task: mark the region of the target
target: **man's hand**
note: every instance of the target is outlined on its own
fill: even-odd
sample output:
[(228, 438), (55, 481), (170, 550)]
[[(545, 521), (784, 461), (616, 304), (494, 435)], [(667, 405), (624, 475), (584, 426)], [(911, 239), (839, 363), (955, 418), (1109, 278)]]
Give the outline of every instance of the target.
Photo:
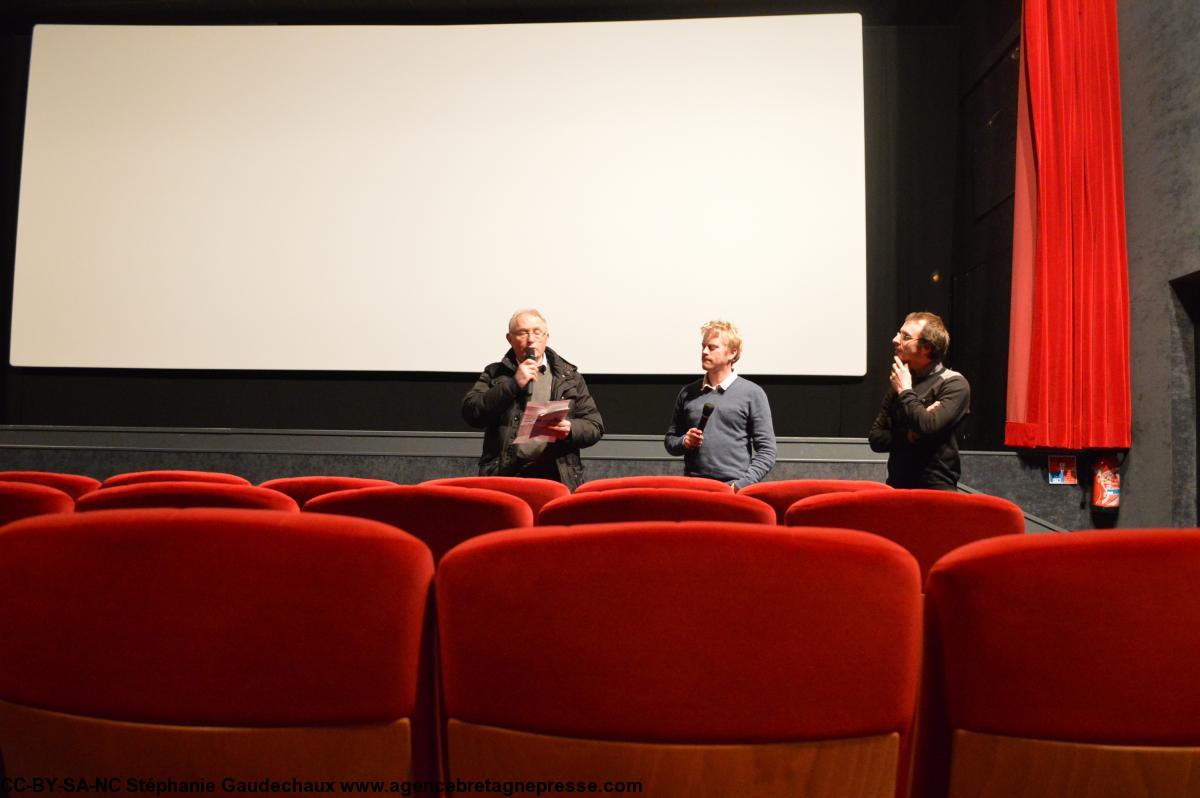
[(562, 440), (570, 436), (571, 430), (571, 421), (565, 418), (552, 426), (545, 428), (559, 440)]
[(519, 365), (515, 374), (515, 378), (517, 383), (520, 388), (524, 389), (531, 380), (536, 380), (541, 375), (536, 361), (532, 359), (526, 359)]
[(911, 373), (907, 365), (898, 357), (894, 357), (890, 377), (890, 383), (893, 389), (898, 393), (912, 388), (912, 380)]
[(704, 432), (698, 428), (694, 427), (688, 430), (683, 439), (683, 446), (688, 449), (695, 449), (700, 447), (703, 442)]

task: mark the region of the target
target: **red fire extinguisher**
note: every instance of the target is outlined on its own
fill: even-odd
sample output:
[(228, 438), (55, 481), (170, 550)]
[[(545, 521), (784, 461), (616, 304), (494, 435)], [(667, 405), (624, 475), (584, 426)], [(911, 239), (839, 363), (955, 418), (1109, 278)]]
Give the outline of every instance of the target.
[(1094, 478), (1093, 482), (1092, 505), (1095, 510), (1114, 512), (1118, 511), (1120, 500), (1120, 486), (1119, 461), (1115, 453), (1104, 453), (1096, 456), (1093, 463)]

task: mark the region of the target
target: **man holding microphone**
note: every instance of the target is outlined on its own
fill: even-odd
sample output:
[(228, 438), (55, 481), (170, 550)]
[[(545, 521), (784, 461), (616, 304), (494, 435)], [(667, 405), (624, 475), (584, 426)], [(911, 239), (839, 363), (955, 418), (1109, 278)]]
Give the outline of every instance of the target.
[[(547, 346), (549, 336), (548, 325), (541, 313), (534, 309), (518, 310), (510, 319), (506, 339), (511, 347), (500, 361), (487, 366), (463, 399), (462, 416), (470, 426), (485, 429), (482, 453), (479, 462), (479, 475), (523, 476), (550, 479), (564, 483), (573, 490), (582, 482), (583, 467), (579, 451), (596, 443), (603, 434), (603, 421), (579, 370)], [(528, 401), (545, 402), (553, 400), (570, 400), (571, 404), (567, 417), (547, 429), (557, 440), (514, 442)]]
[(702, 326), (701, 364), (706, 376), (682, 388), (677, 398), (670, 426), (664, 440), (667, 451), (673, 455), (684, 455), (685, 475), (717, 479), (739, 489), (762, 480), (775, 464), (777, 449), (769, 404), (763, 388), (734, 373), (734, 366), (741, 354), (742, 340), (737, 328), (730, 322), (717, 320)]

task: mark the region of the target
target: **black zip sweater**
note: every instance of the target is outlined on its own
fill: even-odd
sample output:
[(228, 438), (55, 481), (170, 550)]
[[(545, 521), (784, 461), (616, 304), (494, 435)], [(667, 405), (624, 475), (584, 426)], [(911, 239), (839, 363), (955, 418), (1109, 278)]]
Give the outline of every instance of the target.
[(899, 488), (921, 488), (954, 489), (962, 472), (955, 432), (960, 422), (970, 412), (970, 386), (965, 377), (937, 362), (924, 376), (913, 375), (913, 388), (897, 393), (890, 388), (883, 400), (881, 408), (869, 432), (869, 443), (874, 452), (888, 452), (888, 485)]

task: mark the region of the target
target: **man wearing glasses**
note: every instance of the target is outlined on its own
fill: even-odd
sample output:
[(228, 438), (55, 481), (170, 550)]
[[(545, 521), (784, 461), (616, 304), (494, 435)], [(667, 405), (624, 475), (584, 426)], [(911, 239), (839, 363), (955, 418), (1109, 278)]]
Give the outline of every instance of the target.
[(893, 487), (956, 490), (961, 471), (956, 429), (970, 409), (970, 385), (964, 376), (949, 369), (943, 363), (951, 339), (941, 318), (930, 312), (909, 313), (893, 340), (894, 354), (888, 391), (868, 436), (872, 451), (889, 453), (887, 483)]
[[(582, 376), (575, 367), (547, 346), (549, 336), (548, 323), (537, 309), (523, 309), (513, 314), (509, 321), (506, 338), (510, 348), (500, 361), (487, 366), (463, 399), (462, 414), (468, 425), (485, 430), (483, 449), (479, 462), (479, 475), (519, 476), (549, 479), (564, 483), (573, 491), (582, 481), (583, 467), (579, 451), (596, 443), (603, 434), (603, 422)], [(544, 402), (553, 400), (571, 400), (571, 408), (566, 418), (547, 429), (557, 440), (515, 443), (521, 419), (528, 401)]]

